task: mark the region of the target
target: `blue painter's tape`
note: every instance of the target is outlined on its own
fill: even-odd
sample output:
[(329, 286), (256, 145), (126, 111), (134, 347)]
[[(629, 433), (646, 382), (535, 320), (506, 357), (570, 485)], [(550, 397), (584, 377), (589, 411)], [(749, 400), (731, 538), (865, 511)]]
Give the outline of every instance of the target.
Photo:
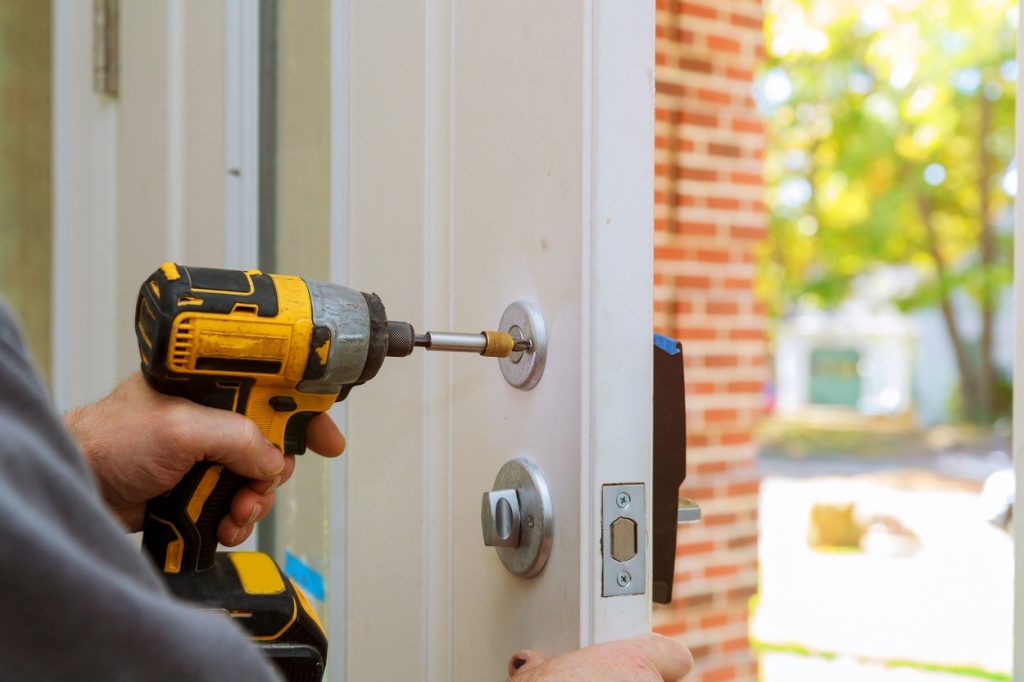
[(292, 553), (286, 550), (284, 571), (287, 576), (294, 580), (305, 593), (321, 602), (325, 602), (325, 586), (323, 576)]
[(675, 355), (681, 352), (679, 341), (659, 334), (654, 334), (654, 345), (670, 355)]

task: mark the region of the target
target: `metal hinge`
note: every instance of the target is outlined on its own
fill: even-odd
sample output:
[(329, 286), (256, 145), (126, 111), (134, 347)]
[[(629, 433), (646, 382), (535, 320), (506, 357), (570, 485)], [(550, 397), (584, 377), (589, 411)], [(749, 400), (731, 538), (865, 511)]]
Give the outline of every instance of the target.
[(113, 97), (118, 96), (120, 67), (119, 58), (119, 0), (93, 0), (93, 88), (96, 93)]

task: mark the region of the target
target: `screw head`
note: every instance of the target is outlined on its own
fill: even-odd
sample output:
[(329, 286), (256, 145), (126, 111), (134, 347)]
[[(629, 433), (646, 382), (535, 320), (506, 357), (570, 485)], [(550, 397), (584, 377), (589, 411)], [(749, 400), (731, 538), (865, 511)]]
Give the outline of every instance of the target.
[(534, 518), (531, 514), (527, 518), (527, 526), (531, 529), (535, 527), (535, 523)]
[(625, 571), (620, 571), (616, 577), (616, 581), (619, 586), (624, 588), (629, 586), (631, 582), (631, 576), (629, 572)]
[(616, 498), (616, 504), (620, 509), (624, 509), (628, 507), (631, 501), (629, 494), (625, 492), (619, 492)]
[[(510, 334), (515, 342), (526, 340), (526, 338), (522, 328), (517, 325), (514, 325), (508, 329), (509, 336)], [(515, 351), (508, 357), (513, 364), (518, 364), (522, 359), (525, 351)]]

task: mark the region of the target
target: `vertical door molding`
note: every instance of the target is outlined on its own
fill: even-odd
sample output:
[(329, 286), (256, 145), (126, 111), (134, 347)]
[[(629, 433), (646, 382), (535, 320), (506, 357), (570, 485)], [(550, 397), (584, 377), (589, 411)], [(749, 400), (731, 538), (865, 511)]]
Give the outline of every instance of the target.
[[(421, 512), (424, 518), (437, 521), (427, 524), (425, 541), (422, 547), (424, 604), (423, 621), (424, 643), (423, 680), (453, 679), (459, 647), (454, 634), (454, 565), (455, 557), (453, 468), (456, 464), (452, 431), (451, 390), (455, 357), (437, 352), (423, 358), (423, 372), (420, 376), (426, 409), (421, 415), (424, 443), (422, 461), (423, 495)], [(453, 264), (453, 150), (454, 32), (455, 0), (429, 0), (424, 19), (423, 102), (424, 160), (423, 218), (424, 239), (421, 257), (425, 278), (422, 296), (422, 324), (437, 329), (454, 329)], [(488, 319), (482, 324), (495, 324)]]
[(165, 260), (183, 261), (185, 254), (185, 231), (184, 214), (185, 194), (184, 179), (185, 157), (185, 117), (186, 103), (189, 98), (185, 85), (185, 61), (186, 45), (184, 0), (166, 0), (166, 85), (166, 136), (165, 207), (166, 211), (165, 248)]
[(583, 307), (581, 358), (582, 401), (581, 434), (583, 491), (581, 495), (581, 644), (588, 644), (635, 635), (650, 628), (650, 538), (640, 539), (647, 556), (646, 593), (637, 596), (601, 597), (601, 485), (611, 483), (643, 482), (646, 486), (647, 516), (650, 520), (652, 455), (653, 211), (654, 3), (623, 3), (616, 0), (591, 0), (587, 5), (584, 57), (586, 87), (583, 100), (584, 168)]
[[(348, 156), (349, 0), (330, 0), (330, 189), (329, 226), (330, 281), (348, 285), (348, 209), (349, 203)], [(331, 682), (343, 682), (347, 679), (348, 611), (347, 585), (348, 455), (328, 463), (328, 532), (327, 609), (331, 640), (331, 654), (328, 674)], [(347, 410), (342, 402), (331, 409), (331, 415), (343, 432), (347, 432)]]
[(168, 54), (173, 65), (171, 81), (185, 94), (176, 105), (180, 122), (172, 137), (180, 136), (181, 157), (175, 159), (171, 171), (179, 177), (174, 183), (180, 187), (181, 198), (180, 215), (171, 218), (181, 221), (182, 258), (190, 264), (222, 267), (226, 261), (225, 227), (226, 207), (226, 139), (235, 129), (227, 119), (226, 109), (231, 94), (227, 86), (227, 21), (225, 0), (208, 0), (199, 4), (185, 0), (183, 4), (181, 38)]
[(225, 267), (248, 268), (255, 267), (259, 258), (259, 110), (260, 53), (259, 48), (259, 3), (242, 0), (225, 0), (224, 65), (224, 230)]

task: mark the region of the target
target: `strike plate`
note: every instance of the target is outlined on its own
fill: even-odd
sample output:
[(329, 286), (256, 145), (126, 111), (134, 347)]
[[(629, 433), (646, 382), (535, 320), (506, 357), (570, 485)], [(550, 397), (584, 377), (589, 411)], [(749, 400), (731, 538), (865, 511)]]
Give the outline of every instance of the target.
[(602, 597), (645, 594), (646, 589), (646, 505), (644, 484), (610, 484), (602, 486)]

